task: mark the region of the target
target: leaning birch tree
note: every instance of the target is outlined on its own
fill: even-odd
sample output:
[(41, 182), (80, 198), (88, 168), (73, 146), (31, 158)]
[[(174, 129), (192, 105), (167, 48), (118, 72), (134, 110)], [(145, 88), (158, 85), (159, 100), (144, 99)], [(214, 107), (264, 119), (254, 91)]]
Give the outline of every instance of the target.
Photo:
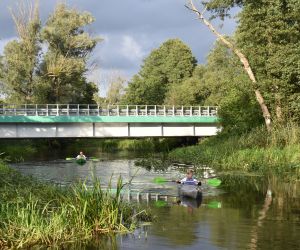
[(188, 4), (186, 6), (187, 8), (196, 14), (198, 18), (203, 24), (207, 26), (212, 33), (216, 35), (219, 40), (235, 54), (237, 55), (243, 65), (244, 69), (252, 83), (252, 87), (253, 87), (256, 98), (257, 101), (261, 109), (265, 122), (268, 131), (272, 130), (271, 129), (271, 115), (269, 110), (265, 102), (264, 98), (259, 89), (258, 84), (258, 83), (247, 58), (236, 46), (223, 35), (219, 32), (217, 30), (209, 21), (204, 15), (206, 11), (207, 8), (205, 4), (203, 4), (204, 6), (203, 10), (201, 12), (195, 5), (193, 0), (189, 0)]

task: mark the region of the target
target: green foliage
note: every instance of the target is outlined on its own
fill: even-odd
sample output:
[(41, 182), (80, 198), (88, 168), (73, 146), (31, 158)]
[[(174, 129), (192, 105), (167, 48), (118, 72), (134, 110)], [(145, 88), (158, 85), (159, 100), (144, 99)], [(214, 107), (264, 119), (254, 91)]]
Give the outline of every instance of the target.
[[(46, 23), (42, 28), (37, 9), (32, 17), (26, 17), (23, 9), (18, 13), (13, 15), (19, 35), (19, 39), (8, 43), (5, 47), (3, 56), (0, 64), (1, 72), (0, 79), (4, 86), (4, 93), (7, 97), (7, 101), (19, 103), (93, 103), (94, 94), (99, 91), (94, 83), (87, 82), (86, 75), (88, 68), (87, 63), (90, 55), (99, 40), (90, 36), (85, 30), (86, 26), (90, 25), (95, 19), (88, 13), (69, 8), (63, 4), (58, 4), (54, 12), (48, 18)], [(43, 45), (46, 49), (45, 54), (42, 54), (41, 48)]]
[(300, 82), (299, 63), (300, 59), (300, 35), (299, 30), (300, 26), (299, 22), (300, 18), (299, 14), (300, 6), (300, 1), (284, 1), (275, 0), (271, 1), (260, 1), (255, 5), (246, 1), (240, 16), (240, 23), (237, 32), (237, 42), (238, 46), (242, 47), (249, 59), (251, 64), (254, 69), (261, 87), (274, 114), (277, 108), (281, 109), (285, 118), (292, 117), (296, 119), (300, 119), (299, 112), (296, 107), (298, 104), (297, 99), (300, 94), (300, 90), (299, 86)]
[(205, 93), (202, 92), (202, 88), (204, 80), (203, 77), (204, 74), (206, 69), (205, 66), (201, 65), (197, 65), (191, 77), (186, 79), (179, 83), (171, 85), (166, 95), (165, 100), (165, 104), (172, 105), (198, 105), (203, 103), (205, 99)]
[(300, 35), (299, 31), (300, 25), (300, 18), (299, 14), (300, 6), (300, 2), (295, 0), (282, 1), (280, 0), (260, 0), (256, 1), (250, 0), (213, 0), (208, 3), (209, 10), (216, 16), (223, 18), (229, 14), (232, 7), (237, 6), (241, 6), (241, 11), (238, 17), (239, 19), (238, 28), (236, 32), (236, 44), (246, 55), (255, 74), (258, 81), (258, 85), (264, 96), (269, 108), (278, 121), (283, 122), (290, 119), (300, 120), (299, 98), (300, 92), (300, 75), (299, 71), (300, 51)]
[[(40, 33), (41, 24), (37, 10), (31, 16), (17, 16), (18, 14), (13, 14), (14, 19), (19, 36), (19, 40), (14, 40), (5, 45), (3, 57), (0, 57), (0, 67), (1, 71), (0, 75), (0, 79), (3, 85), (3, 91), (8, 97), (8, 101), (16, 103), (29, 103), (33, 102), (34, 94), (38, 80), (36, 76), (36, 72), (38, 65), (39, 56), (41, 52)], [(22, 15), (21, 11), (19, 15)], [(23, 15), (27, 15), (24, 12)]]
[(241, 136), (233, 135), (219, 135), (213, 138), (206, 139), (199, 143), (199, 145), (183, 148), (173, 150), (169, 155), (170, 161), (178, 161), (200, 165), (206, 164), (214, 167), (220, 171), (229, 171), (231, 170), (247, 172), (260, 172), (263, 174), (273, 173), (283, 177), (293, 178), (291, 177), (300, 178), (300, 127), (294, 123), (287, 126), (274, 127), (272, 132), (268, 134), (265, 127), (259, 127), (248, 133)]
[(173, 85), (179, 84), (184, 80), (191, 76), (196, 65), (196, 60), (192, 54), (190, 48), (178, 39), (170, 39), (164, 43), (157, 49), (153, 50), (149, 56), (145, 59), (140, 71), (137, 75), (134, 76), (129, 85), (123, 102), (133, 104), (162, 104), (169, 89)]
[(223, 128), (223, 132), (227, 132), (240, 134), (250, 130), (262, 123), (262, 119), (261, 114), (248, 78), (240, 65), (238, 58), (229, 51), (224, 45), (219, 42), (217, 42), (214, 48), (209, 55), (207, 61), (206, 70), (204, 74), (201, 89), (202, 92), (205, 97), (204, 105), (215, 105), (220, 107), (218, 115), (221, 119), (221, 123)]
[(112, 192), (110, 187), (106, 190), (102, 189), (98, 180), (94, 180), (92, 187), (88, 187), (85, 183), (79, 183), (67, 188), (60, 188), (50, 185), (40, 183), (33, 179), (23, 176), (0, 163), (0, 175), (1, 179), (0, 188), (0, 244), (1, 248), (30, 248), (36, 245), (57, 245), (68, 242), (91, 240), (94, 236), (105, 233), (122, 232), (128, 232), (133, 230), (137, 219), (141, 216), (150, 219), (146, 211), (123, 202), (120, 197), (122, 186), (122, 182), (120, 178), (115, 192)]
[(48, 49), (41, 66), (40, 74), (42, 81), (42, 94), (47, 96), (48, 102), (53, 103), (93, 103), (92, 99), (93, 95), (97, 90), (96, 86), (88, 83), (85, 77), (85, 73), (87, 72), (86, 63), (89, 55), (95, 47), (99, 39), (91, 37), (84, 29), (87, 25), (90, 25), (95, 19), (88, 13), (81, 13), (74, 9), (69, 9), (63, 4), (59, 4), (52, 15), (48, 19), (45, 26), (42, 30), (42, 39), (46, 42)]
[(109, 86), (107, 93), (106, 102), (108, 104), (119, 104), (122, 99), (123, 94), (124, 90), (124, 85), (126, 80), (122, 77), (119, 75), (116, 75), (115, 77), (114, 75), (110, 81)]

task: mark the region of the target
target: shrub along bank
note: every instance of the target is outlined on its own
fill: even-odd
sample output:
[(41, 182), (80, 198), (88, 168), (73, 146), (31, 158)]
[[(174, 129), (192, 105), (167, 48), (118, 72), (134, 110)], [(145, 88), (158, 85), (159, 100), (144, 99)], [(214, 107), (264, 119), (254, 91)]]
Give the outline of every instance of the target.
[(196, 165), (208, 165), (213, 167), (220, 171), (236, 171), (253, 172), (265, 174), (278, 174), (281, 176), (288, 176), (294, 178), (299, 178), (300, 174), (300, 127), (294, 124), (290, 124), (287, 126), (282, 126), (274, 127), (272, 132), (268, 133), (264, 127), (257, 128), (248, 133), (239, 136), (235, 135), (221, 134), (215, 137), (208, 138), (201, 141), (198, 145), (175, 149), (169, 153), (169, 160), (174, 161), (188, 163), (192, 163)]

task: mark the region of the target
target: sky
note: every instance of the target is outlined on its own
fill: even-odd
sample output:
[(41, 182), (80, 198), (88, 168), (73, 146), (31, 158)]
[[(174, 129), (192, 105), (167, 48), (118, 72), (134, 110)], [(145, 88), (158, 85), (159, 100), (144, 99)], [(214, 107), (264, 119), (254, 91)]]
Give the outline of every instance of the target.
[[(112, 74), (120, 74), (128, 80), (139, 71), (141, 65), (143, 60), (153, 49), (158, 47), (166, 40), (172, 38), (179, 38), (189, 46), (199, 63), (205, 63), (206, 58), (216, 39), (214, 35), (201, 23), (196, 19), (195, 15), (185, 8), (186, 0), (62, 0), (40, 0), (40, 15), (44, 23), (48, 15), (53, 11), (56, 4), (60, 2), (65, 2), (68, 6), (76, 8), (82, 11), (88, 11), (94, 16), (96, 20), (87, 30), (93, 34), (104, 39), (101, 43), (98, 44), (92, 55), (91, 60), (97, 67), (88, 74), (89, 79), (100, 84), (100, 93), (105, 94), (107, 87), (107, 82)], [(0, 55), (6, 43), (16, 38), (16, 31), (10, 13), (10, 8), (14, 9), (18, 0), (0, 0)], [(220, 32), (224, 34), (231, 34), (235, 31), (236, 24), (235, 19), (224, 21), (222, 28), (218, 27)], [(219, 26), (220, 23), (214, 23)]]

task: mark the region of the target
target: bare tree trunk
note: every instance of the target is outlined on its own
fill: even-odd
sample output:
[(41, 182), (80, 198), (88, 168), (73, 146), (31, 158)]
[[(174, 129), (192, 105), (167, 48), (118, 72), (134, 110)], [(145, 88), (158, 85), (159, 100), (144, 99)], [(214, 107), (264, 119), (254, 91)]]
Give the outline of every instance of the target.
[(275, 93), (275, 97), (276, 111), (276, 118), (278, 123), (283, 123), (283, 116), (282, 107), (281, 98), (279, 94), (277, 93)]
[(217, 31), (209, 21), (203, 15), (206, 9), (202, 12), (199, 11), (196, 7), (193, 2), (193, 0), (189, 0), (190, 5), (186, 7), (194, 12), (195, 12), (198, 17), (222, 42), (238, 56), (244, 67), (244, 69), (248, 75), (252, 83), (257, 101), (259, 103), (263, 116), (264, 117), (266, 126), (269, 132), (271, 129), (271, 116), (269, 110), (259, 89), (258, 88), (257, 81), (253, 72), (251, 68), (248, 60), (244, 54), (238, 49), (233, 44)]

